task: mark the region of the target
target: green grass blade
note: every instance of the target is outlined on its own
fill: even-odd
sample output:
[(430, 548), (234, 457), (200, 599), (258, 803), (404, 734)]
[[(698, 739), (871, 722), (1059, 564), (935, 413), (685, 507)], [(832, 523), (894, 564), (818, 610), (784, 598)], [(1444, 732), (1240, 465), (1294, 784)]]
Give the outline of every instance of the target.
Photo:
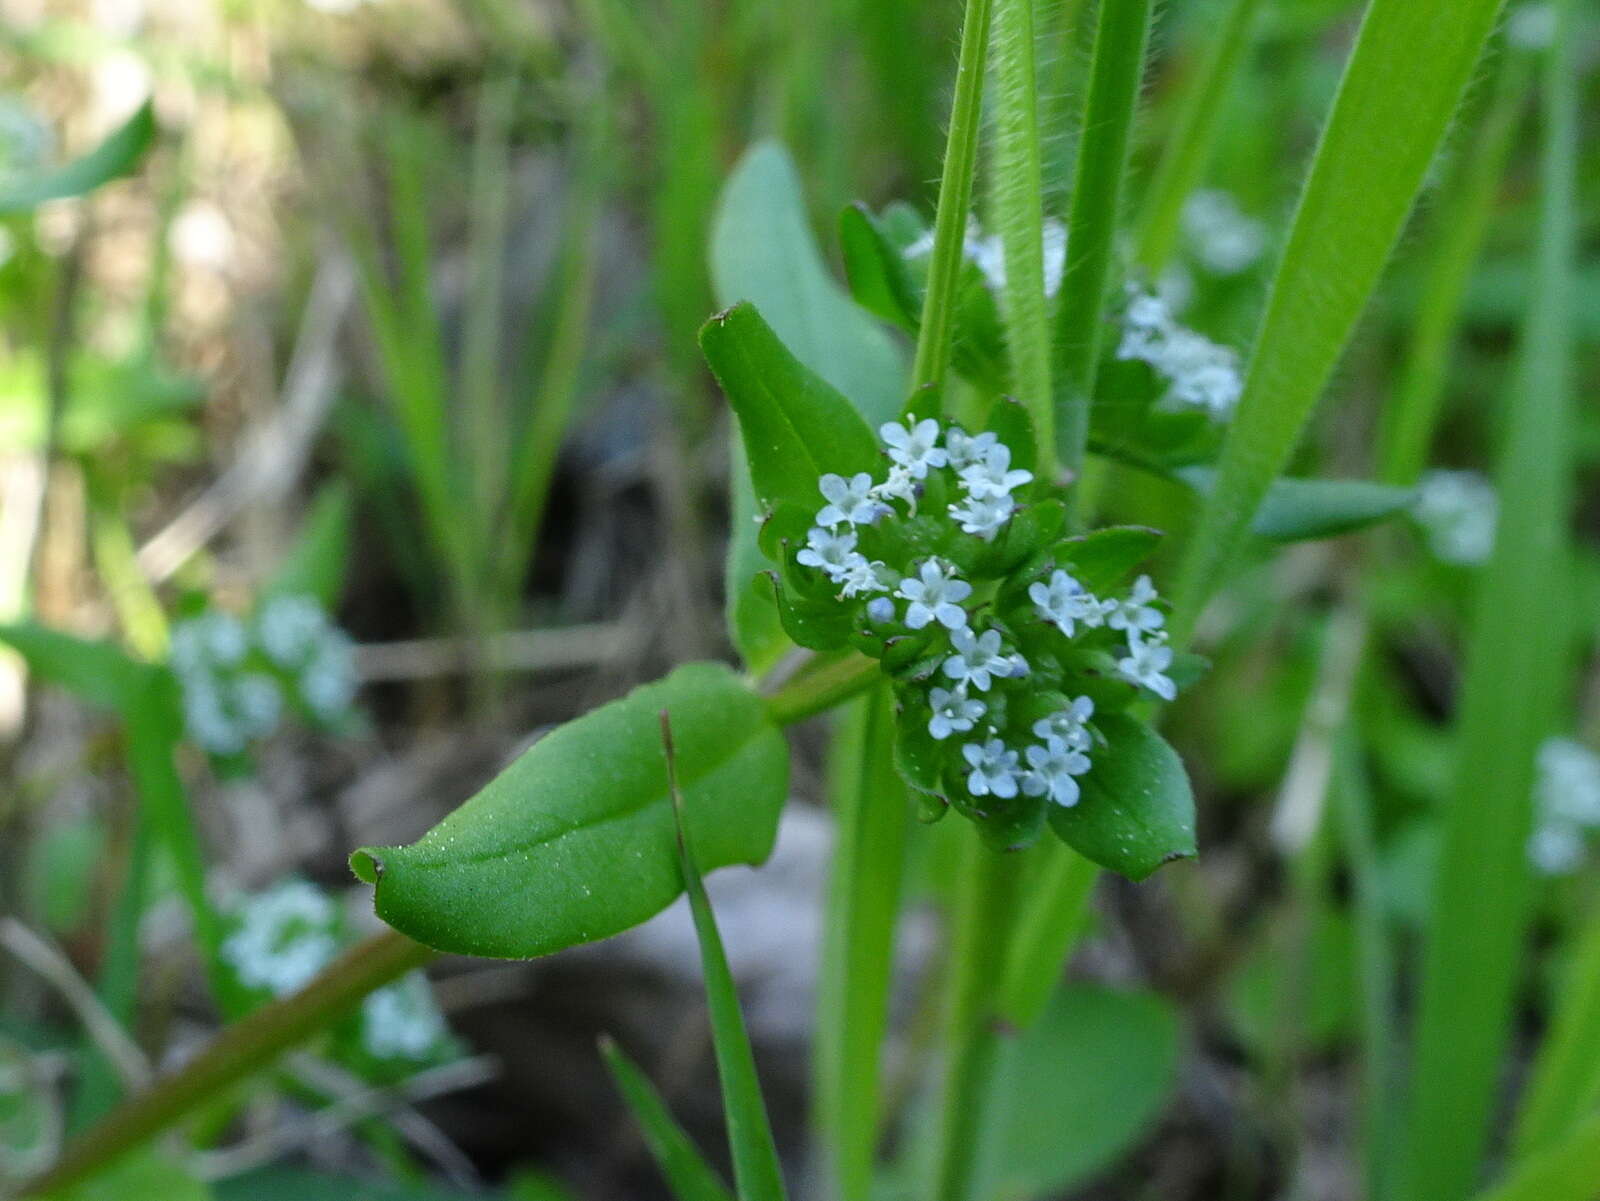
[(1061, 469), (1070, 473), (1081, 470), (1089, 424), (1089, 408), (1095, 384), (1107, 284), (1113, 258), (1129, 154), (1130, 135), (1139, 97), (1151, 21), (1151, 0), (1106, 1), (1100, 6), (1068, 225), (1067, 260), (1057, 309), (1055, 402), (1057, 411), (1056, 440)]
[(1600, 1114), (1593, 1114), (1580, 1123), (1567, 1137), (1547, 1151), (1515, 1164), (1505, 1181), (1478, 1195), (1474, 1201), (1593, 1201), (1600, 1176)]
[(34, 176), (8, 179), (0, 189), (0, 215), (24, 212), (51, 200), (81, 195), (133, 171), (155, 139), (157, 132), (152, 101), (146, 100), (126, 121), (86, 154), (60, 167)]
[[(1574, 188), (1577, 102), (1571, 53), (1563, 27), (1546, 64), (1540, 222), (1530, 303), (1509, 400), (1497, 479), (1501, 511), (1495, 551), (1479, 586), (1468, 643), (1457, 725), (1456, 788), (1446, 814), (1421, 987), (1404, 1197), (1453, 1197), (1470, 1192), (1480, 1163), (1518, 975), (1529, 889), (1526, 854), (1536, 747), (1553, 725), (1553, 710), (1567, 689), (1563, 619), (1572, 606), (1567, 530), (1571, 490), (1572, 266), (1575, 244)], [(1570, 6), (1562, 5), (1562, 25), (1570, 24)]]
[(833, 788), (837, 836), (830, 879), (819, 985), (814, 1059), (816, 1115), (834, 1198), (866, 1197), (870, 1191), (874, 1155), (881, 1123), (880, 1049), (888, 1022), (888, 1002), (911, 816), (906, 791), (894, 765), (892, 695), (884, 683), (849, 709), (833, 746)]
[(1217, 486), (1188, 547), (1175, 600), (1174, 637), (1181, 643), (1247, 534), (1251, 518), (1272, 480), (1282, 471), (1348, 337), (1376, 285), (1474, 69), (1500, 7), (1500, 0), (1371, 0), (1309, 172), (1267, 302), (1239, 407), (1221, 456)]
[(1134, 257), (1149, 282), (1158, 280), (1173, 255), (1179, 232), (1184, 204), (1203, 179), (1216, 142), (1229, 89), (1253, 42), (1252, 29), (1262, 0), (1230, 0), (1203, 57), (1178, 102), (1178, 112), (1148, 187)]
[(1064, 964), (1087, 924), (1089, 901), (1101, 869), (1056, 839), (1045, 839), (1034, 853), (1044, 857), (1027, 880), (1025, 893), (1006, 958), (1004, 980), (997, 1008), (1000, 1018), (1013, 1027), (1027, 1029), (1039, 1018), (1060, 982)]
[[(967, 0), (949, 129), (936, 211), (934, 237), (920, 327), (912, 368), (911, 390), (926, 417), (942, 406), (941, 390), (949, 364), (957, 287), (964, 258), (965, 239), (980, 132), (984, 66), (991, 16), (991, 0)], [(918, 393), (925, 388), (929, 392), (925, 399)]]
[(777, 1152), (735, 986), (711, 908), (690, 845), (676, 773), (676, 759), (668, 712), (661, 711), (661, 728), (676, 826), (679, 863), (699, 942), (714, 1046), (725, 1106), (729, 1141), (739, 1201), (782, 1201), (786, 1196)]
[(606, 1067), (639, 1125), (651, 1153), (678, 1201), (733, 1201), (732, 1195), (688, 1135), (676, 1121), (662, 1098), (642, 1070), (608, 1036), (600, 1040), (600, 1051)]
[(1519, 1157), (1542, 1152), (1557, 1144), (1600, 1100), (1600, 921), (1591, 916), (1572, 955), (1564, 987), (1556, 994), (1558, 1001), (1548, 1034), (1540, 1047), (1517, 1120), (1513, 1144)]
[(1042, 478), (1053, 479), (1054, 426), (1049, 333), (1043, 267), (1043, 190), (1035, 60), (1034, 0), (995, 0), (991, 60), (994, 79), (995, 137), (992, 158), (992, 199), (994, 216), (1003, 247), (1006, 277), (1001, 301), (1013, 372), (1013, 389), (1031, 414), (1042, 459), (1035, 470)]
[(1377, 473), (1384, 482), (1405, 485), (1414, 483), (1426, 463), (1441, 404), (1464, 296), (1484, 241), (1515, 134), (1521, 122), (1531, 78), (1529, 55), (1508, 48), (1496, 69), (1492, 94), (1469, 140), (1464, 140), (1444, 198), (1430, 220), (1431, 227), (1423, 285), (1394, 398), (1382, 411)]

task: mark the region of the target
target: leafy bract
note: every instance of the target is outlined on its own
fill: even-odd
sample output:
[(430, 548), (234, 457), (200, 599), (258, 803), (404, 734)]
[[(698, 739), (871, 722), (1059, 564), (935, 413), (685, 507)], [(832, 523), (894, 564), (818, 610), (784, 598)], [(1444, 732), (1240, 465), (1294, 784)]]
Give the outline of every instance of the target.
[(1148, 726), (1124, 714), (1097, 715), (1095, 722), (1107, 741), (1092, 752), (1092, 768), (1081, 780), (1082, 795), (1074, 807), (1050, 806), (1049, 819), (1057, 835), (1088, 859), (1132, 879), (1141, 881), (1167, 862), (1196, 855), (1194, 802), (1187, 775), (1176, 751)]
[(689, 664), (548, 734), (469, 801), (411, 846), (362, 848), (351, 857), (353, 871), (376, 888), (376, 912), (393, 927), (440, 951), (524, 959), (610, 936), (643, 921), (670, 903), (682, 889), (674, 842), (672, 809), (659, 738), (658, 713), (669, 712), (677, 739), (679, 776), (700, 868), (764, 861), (772, 846), (787, 783), (787, 746), (756, 695), (722, 664)]

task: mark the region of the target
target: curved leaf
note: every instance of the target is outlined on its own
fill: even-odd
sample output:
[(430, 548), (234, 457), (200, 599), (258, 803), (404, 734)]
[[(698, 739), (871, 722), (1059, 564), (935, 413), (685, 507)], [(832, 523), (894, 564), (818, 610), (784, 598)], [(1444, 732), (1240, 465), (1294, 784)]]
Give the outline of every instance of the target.
[(131, 172), (154, 139), (156, 126), (151, 102), (147, 100), (129, 119), (83, 156), (58, 168), (33, 177), (12, 179), (0, 184), (0, 215), (29, 210), (48, 201), (82, 195), (109, 181)]
[(361, 848), (350, 859), (357, 876), (376, 885), (376, 911), (388, 924), (431, 947), (450, 952), (505, 958), (533, 957), (607, 937), (638, 924), (669, 904), (682, 889), (657, 715), (669, 712), (677, 740), (678, 768), (698, 863), (704, 870), (735, 863), (759, 863), (770, 853), (787, 784), (787, 746), (756, 695), (725, 665), (690, 664), (548, 734), (469, 801), (410, 846)]
[[(1280, 477), (1271, 484), (1253, 518), (1251, 528), (1256, 535), (1280, 542), (1322, 539), (1362, 529), (1405, 511), (1415, 498), (1413, 489), (1369, 481)], [(1210, 467), (1190, 467), (1175, 472), (1178, 478), (1204, 495), (1210, 492), (1217, 474)]]

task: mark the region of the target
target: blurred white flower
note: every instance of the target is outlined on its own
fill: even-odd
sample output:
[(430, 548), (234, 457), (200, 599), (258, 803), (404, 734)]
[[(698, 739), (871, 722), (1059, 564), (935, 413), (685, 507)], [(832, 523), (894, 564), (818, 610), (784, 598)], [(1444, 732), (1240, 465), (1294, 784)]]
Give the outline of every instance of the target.
[(337, 928), (338, 910), (333, 900), (311, 883), (293, 878), (243, 900), (238, 907), (239, 927), (222, 942), (221, 955), (247, 987), (266, 990), (276, 997), (286, 995), (305, 985), (334, 958), (338, 950)]
[(449, 1030), (438, 1008), (426, 976), (421, 971), (411, 973), (395, 983), (373, 992), (364, 999), (361, 1012), (361, 1038), (364, 1048), (377, 1059), (422, 1061), (436, 1049)]
[(1493, 551), (1497, 521), (1497, 495), (1491, 483), (1481, 474), (1471, 471), (1434, 470), (1424, 474), (1418, 483), (1411, 514), (1424, 530), (1432, 553), (1442, 561), (1462, 565), (1476, 565), (1487, 561)]
[(1557, 26), (1557, 15), (1554, 7), (1551, 3), (1534, 2), (1519, 5), (1511, 10), (1506, 21), (1506, 35), (1509, 42), (1522, 49), (1537, 50), (1548, 48), (1553, 41)]
[(1224, 276), (1235, 275), (1247, 269), (1261, 257), (1266, 245), (1266, 229), (1263, 223), (1245, 214), (1230, 193), (1218, 190), (1198, 190), (1186, 199), (1181, 215), (1182, 226), (1195, 258), (1211, 273)]

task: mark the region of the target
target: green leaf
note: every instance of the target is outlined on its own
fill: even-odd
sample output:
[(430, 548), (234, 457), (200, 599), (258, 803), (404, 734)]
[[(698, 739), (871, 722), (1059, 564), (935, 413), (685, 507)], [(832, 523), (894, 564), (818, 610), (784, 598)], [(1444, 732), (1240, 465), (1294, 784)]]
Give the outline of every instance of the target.
[(316, 1172), (298, 1168), (267, 1167), (222, 1181), (215, 1186), (215, 1201), (465, 1201), (474, 1194), (418, 1181), (399, 1182), (363, 1179), (347, 1175)]
[(150, 1148), (142, 1150), (113, 1162), (108, 1169), (75, 1186), (49, 1194), (41, 1201), (206, 1201), (213, 1196), (210, 1189), (179, 1166)]
[(1539, 1048), (1517, 1118), (1514, 1146), (1519, 1157), (1555, 1145), (1587, 1114), (1593, 1111), (1600, 1096), (1600, 921), (1591, 915), (1580, 931), (1563, 974), (1563, 986), (1555, 993), (1555, 1007), (1547, 1032)]
[(835, 607), (811, 603), (789, 596), (782, 586), (775, 572), (765, 571), (754, 577), (753, 588), (766, 602), (774, 604), (784, 631), (797, 645), (823, 651), (839, 649), (848, 643), (852, 630), (850, 619)]
[(1163, 536), (1160, 531), (1143, 526), (1109, 526), (1060, 542), (1051, 554), (1054, 563), (1068, 571), (1088, 590), (1098, 593), (1106, 591), (1121, 583), (1132, 570), (1154, 553)]
[(82, 195), (114, 179), (130, 173), (153, 141), (157, 132), (152, 105), (148, 99), (124, 124), (110, 134), (98, 145), (76, 160), (32, 178), (13, 178), (0, 182), (0, 215), (28, 210), (48, 201)]
[(31, 622), (0, 625), (0, 642), (9, 645), (23, 656), (32, 672), (42, 679), (67, 690), (86, 703), (120, 712), (143, 685), (151, 668), (135, 661), (111, 642), (86, 640)]
[(1272, 480), (1282, 472), (1351, 332), (1375, 287), (1479, 60), (1483, 44), (1501, 8), (1500, 0), (1371, 0), (1306, 181), (1256, 339), (1243, 394), (1223, 448), (1215, 491), (1203, 510), (1186, 555), (1175, 604), (1174, 641), (1181, 645), (1239, 548)]
[(735, 985), (696, 860), (695, 846), (687, 824), (671, 715), (665, 707), (658, 713), (683, 887), (688, 896), (698, 940), (716, 1061), (725, 1108), (729, 1142), (739, 1201), (783, 1201), (786, 1195), (775, 1145)]
[(1573, 1127), (1563, 1139), (1546, 1150), (1514, 1162), (1504, 1181), (1477, 1196), (1476, 1201), (1592, 1201), (1600, 1174), (1600, 1114), (1591, 1114)]
[(858, 202), (845, 207), (840, 216), (840, 243), (848, 282), (855, 301), (874, 315), (908, 332), (915, 332), (919, 322), (920, 295), (910, 280), (901, 251), (894, 245), (865, 205)]
[(639, 1126), (652, 1155), (678, 1201), (733, 1201), (732, 1195), (689, 1136), (675, 1120), (663, 1099), (642, 1070), (608, 1036), (600, 1040), (601, 1055), (608, 1070)]
[(404, 847), (362, 848), (350, 861), (358, 877), (376, 885), (376, 912), (393, 927), (440, 951), (524, 959), (610, 936), (649, 918), (681, 892), (669, 793), (659, 748), (658, 711), (671, 711), (679, 741), (679, 767), (700, 864), (704, 870), (735, 863), (760, 863), (770, 852), (787, 783), (787, 747), (757, 696), (726, 666), (694, 663), (553, 731), (418, 842)]
[(700, 343), (709, 365), (737, 415), (757, 499), (769, 510), (782, 500), (813, 509), (822, 503), (817, 484), (820, 475), (831, 472), (847, 476), (876, 469), (880, 460), (875, 434), (848, 400), (791, 354), (753, 305), (743, 302), (713, 317), (701, 330)]
[(349, 556), (352, 513), (352, 492), (344, 480), (336, 480), (319, 491), (295, 540), (266, 589), (266, 595), (310, 595), (325, 608), (334, 608), (342, 592)]
[(980, 1196), (991, 1198), (1032, 1198), (1067, 1194), (1113, 1163), (1131, 1148), (1166, 1104), (1175, 1086), (1178, 1054), (1178, 1019), (1171, 1004), (1153, 993), (1116, 991), (1086, 984), (1058, 991), (1035, 1026), (1022, 1037), (1004, 1043), (996, 1067), (992, 1106), (979, 1164)]
[(1094, 719), (1108, 743), (1091, 751), (1092, 770), (1081, 778), (1082, 796), (1073, 807), (1049, 806), (1049, 821), (1059, 837), (1090, 860), (1134, 880), (1143, 880), (1163, 864), (1196, 855), (1194, 803), (1188, 779), (1177, 753), (1151, 728), (1123, 714), (1108, 714)]
[[(1309, 479), (1282, 477), (1272, 482), (1253, 518), (1250, 528), (1259, 536), (1282, 542), (1322, 539), (1362, 529), (1405, 511), (1414, 499), (1414, 490), (1370, 481)], [(1211, 467), (1188, 467), (1175, 472), (1178, 478), (1203, 495), (1211, 493), (1217, 475)]]
[(1034, 852), (1041, 860), (1028, 877), (1010, 943), (998, 1009), (1003, 1020), (1018, 1029), (1027, 1030), (1038, 1020), (1061, 978), (1065, 963), (1088, 921), (1089, 900), (1101, 872), (1093, 863), (1058, 841), (1043, 839)]

